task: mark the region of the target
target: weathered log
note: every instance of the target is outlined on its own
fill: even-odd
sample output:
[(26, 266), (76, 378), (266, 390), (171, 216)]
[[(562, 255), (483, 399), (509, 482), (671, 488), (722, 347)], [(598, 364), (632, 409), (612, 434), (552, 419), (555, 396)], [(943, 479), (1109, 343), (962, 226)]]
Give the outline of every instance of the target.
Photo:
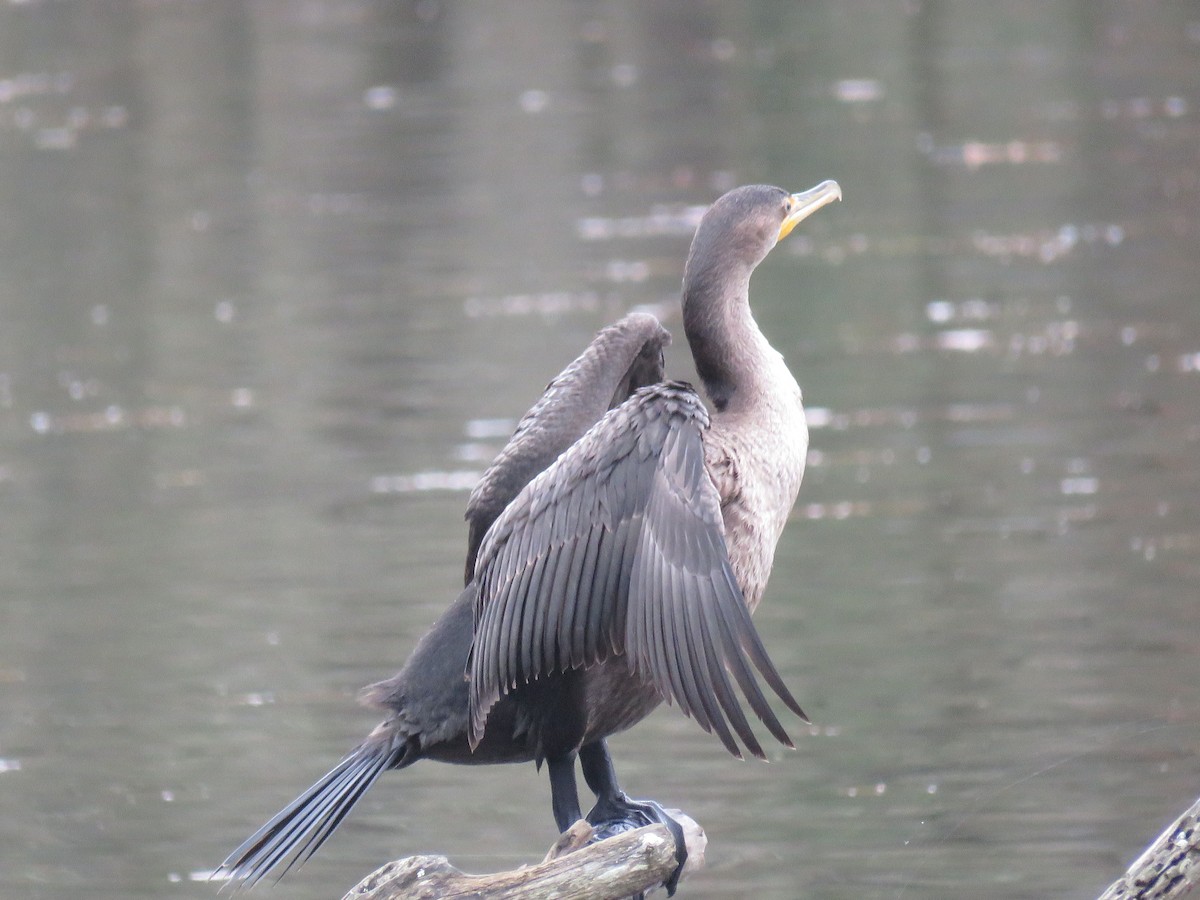
[[(591, 845), (592, 827), (582, 820), (561, 836), (541, 863), (510, 871), (481, 875), (464, 874), (449, 863), (445, 856), (414, 856), (388, 863), (371, 874), (346, 894), (343, 900), (482, 900), (621, 900), (660, 885), (676, 867), (673, 837), (663, 825), (653, 825), (625, 832)], [(673, 811), (672, 815), (683, 824), (689, 856), (684, 872), (685, 876), (703, 864), (706, 837), (700, 826), (688, 817)]]
[(1172, 900), (1189, 894), (1200, 878), (1200, 798), (1162, 833), (1129, 868), (1124, 876), (1109, 887), (1098, 900)]

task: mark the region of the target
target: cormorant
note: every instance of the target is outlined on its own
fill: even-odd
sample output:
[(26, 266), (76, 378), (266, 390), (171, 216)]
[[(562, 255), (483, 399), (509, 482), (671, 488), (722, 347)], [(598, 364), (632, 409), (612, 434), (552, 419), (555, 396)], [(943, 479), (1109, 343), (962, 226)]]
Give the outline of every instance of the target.
[(653, 801), (631, 801), (618, 786), (604, 739), (639, 722), (664, 699), (677, 705), (740, 759), (738, 740), (756, 757), (766, 758), (733, 691), (732, 678), (758, 717), (782, 744), (793, 746), (757, 684), (751, 664), (793, 713), (805, 717), (770, 660), (750, 618), (766, 586), (776, 544), (798, 492), (805, 464), (808, 437), (800, 389), (782, 358), (758, 329), (748, 303), (750, 274), (801, 219), (842, 195), (836, 182), (827, 181), (801, 194), (762, 184), (737, 188), (718, 198), (701, 219), (684, 269), (682, 324), (713, 413), (688, 383), (662, 380), (667, 331), (650, 315), (635, 312), (600, 332), (583, 354), (552, 381), (471, 495), (467, 515), (470, 531), (464, 590), (424, 635), (398, 675), (364, 689), (364, 701), (385, 711), (386, 717), (357, 748), (231, 853), (213, 875), (250, 885), (276, 869), (282, 874), (314, 854), (384, 770), (403, 768), (423, 758), (469, 764), (544, 761), (549, 770), (554, 818), (561, 832), (581, 817), (575, 775), (575, 758), (598, 802), (587, 817), (603, 834), (659, 820), (673, 830), (681, 869), (685, 854), (680, 827)]

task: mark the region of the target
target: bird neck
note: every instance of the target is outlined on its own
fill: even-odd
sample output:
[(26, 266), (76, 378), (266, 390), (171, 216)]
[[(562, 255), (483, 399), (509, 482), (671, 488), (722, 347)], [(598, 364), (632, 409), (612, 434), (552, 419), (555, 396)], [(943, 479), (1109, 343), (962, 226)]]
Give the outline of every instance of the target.
[(690, 273), (684, 287), (683, 324), (698, 374), (710, 399), (718, 413), (733, 412), (755, 406), (772, 395), (772, 385), (762, 383), (773, 380), (782, 361), (763, 335), (752, 315), (748, 301), (750, 269), (723, 272), (721, 278), (707, 278), (705, 272)]

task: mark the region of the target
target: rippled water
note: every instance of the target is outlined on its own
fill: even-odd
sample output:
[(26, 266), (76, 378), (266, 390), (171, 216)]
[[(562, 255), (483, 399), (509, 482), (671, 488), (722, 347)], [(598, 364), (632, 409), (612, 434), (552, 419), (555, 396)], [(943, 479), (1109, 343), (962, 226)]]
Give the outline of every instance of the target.
[[(687, 809), (710, 833), (709, 870), (683, 888), (687, 897), (1093, 897), (1196, 795), (1200, 772), (1200, 255), (1200, 17), (1187, 2), (999, 3), (527, 3), (30, 3), (0, 6), (0, 803), (0, 894), (28, 897), (214, 897), (199, 877), (374, 724), (353, 691), (391, 672), (453, 593), (462, 568), (465, 492), (542, 386), (605, 323), (635, 305), (655, 308), (677, 333), (670, 370), (690, 375), (674, 304), (690, 233), (705, 204), (733, 184), (764, 179), (796, 189), (836, 177), (846, 199), (803, 225), (759, 270), (752, 291), (760, 322), (805, 386), (814, 439), (809, 472), (758, 620), (772, 652), (815, 724), (768, 765), (732, 762), (716, 742), (669, 708), (612, 743), (628, 789)], [(383, 781), (324, 851), (275, 893), (298, 898), (337, 896), (387, 858), (434, 850), (475, 872), (537, 859), (553, 838), (546, 781), (529, 766), (478, 770), (425, 764)]]

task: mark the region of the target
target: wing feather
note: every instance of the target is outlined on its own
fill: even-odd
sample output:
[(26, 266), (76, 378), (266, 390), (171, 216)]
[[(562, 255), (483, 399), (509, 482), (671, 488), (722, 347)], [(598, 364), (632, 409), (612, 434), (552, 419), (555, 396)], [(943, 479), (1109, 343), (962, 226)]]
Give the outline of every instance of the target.
[[(703, 618), (688, 604), (683, 604), (682, 609), (685, 637), (693, 664), (689, 668), (696, 685), (695, 689), (706, 718), (702, 720), (697, 716), (698, 723), (704, 728), (706, 720), (728, 751), (736, 757), (741, 757), (740, 751), (720, 710), (719, 687), (712, 682), (709, 656), (703, 634)], [(699, 580), (695, 579), (696, 589), (702, 590)], [(723, 677), (724, 671), (718, 666), (717, 670)]]
[[(700, 626), (700, 638), (704, 643), (709, 683), (713, 690), (716, 701), (731, 723), (733, 728), (746, 744), (752, 754), (760, 758), (766, 757), (755, 741), (751, 730), (734, 692), (720, 654), (717, 650), (713, 636), (706, 622)], [(741, 758), (741, 753), (730, 750), (736, 757)], [(750, 741), (745, 740), (747, 735), (751, 737)]]
[(603, 609), (604, 598), (598, 595), (595, 581), (597, 560), (603, 533), (601, 529), (594, 525), (587, 531), (580, 565), (576, 575), (574, 602), (568, 606), (561, 628), (559, 647), (560, 659), (573, 668), (593, 664), (596, 660), (588, 657), (587, 636), (587, 623), (591, 608)]
[(555, 569), (555, 576), (551, 584), (551, 595), (543, 599), (544, 607), (550, 611), (546, 627), (545, 641), (540, 643), (537, 649), (541, 652), (546, 671), (564, 671), (570, 668), (570, 658), (559, 653), (560, 638), (562, 634), (562, 621), (576, 599), (579, 588), (578, 580), (577, 557), (581, 560), (586, 548), (575, 542), (563, 545)]
[[(692, 644), (687, 602), (672, 602), (671, 609), (677, 643), (676, 663), (682, 678), (686, 707), (682, 701), (680, 707), (693, 716), (703, 729), (710, 731), (717, 727), (707, 698), (711, 692), (702, 689), (700, 673), (704, 671), (703, 661), (696, 652)], [(697, 586), (692, 576), (674, 570), (673, 575), (673, 600), (686, 596), (684, 591)], [(688, 582), (686, 588), (682, 582)]]
[[(516, 602), (521, 605), (521, 639), (517, 642), (510, 642), (510, 672), (511, 680), (505, 683), (521, 683), (538, 675), (540, 669), (538, 656), (535, 648), (541, 645), (548, 621), (556, 613), (553, 604), (537, 602), (539, 595), (535, 593), (517, 597)], [(539, 561), (538, 570), (543, 577), (544, 584), (545, 573), (556, 563), (552, 556), (544, 561)], [(514, 664), (519, 655), (519, 665)]]
[(479, 743), (491, 706), (502, 696), (534, 679), (623, 654), (631, 674), (643, 678), (740, 758), (739, 740), (755, 757), (765, 755), (743, 711), (735, 684), (749, 707), (779, 741), (792, 744), (756, 680), (755, 669), (788, 707), (803, 715), (779, 675), (754, 627), (728, 557), (718, 492), (705, 467), (703, 437), (709, 419), (697, 394), (681, 382), (645, 387), (607, 415), (521, 491), (495, 521), (480, 545), (476, 567), (475, 632), (467, 669), (471, 700), (471, 742)]
[(789, 747), (794, 746), (763, 695), (741, 650), (737, 625), (741, 624), (736, 618), (736, 613), (730, 609), (730, 604), (716, 604), (717, 613), (714, 617), (719, 625), (724, 647), (724, 660), (754, 712), (780, 742)]
[(659, 563), (661, 581), (657, 587), (660, 593), (657, 618), (661, 621), (661, 665), (665, 668), (672, 687), (672, 693), (678, 700), (681, 709), (703, 726), (703, 710), (686, 686), (684, 671), (691, 669), (691, 660), (686, 655), (686, 643), (679, 644), (680, 635), (676, 628), (680, 605), (687, 602), (680, 587), (681, 573), (678, 568)]
[(618, 564), (613, 572), (613, 581), (609, 587), (608, 596), (612, 613), (608, 626), (609, 631), (608, 642), (615, 653), (625, 653), (628, 645), (627, 625), (628, 621), (628, 603), (624, 601), (632, 593), (630, 589), (641, 525), (640, 518), (636, 521), (629, 518), (622, 518), (614, 535), (614, 541), (620, 554)]

